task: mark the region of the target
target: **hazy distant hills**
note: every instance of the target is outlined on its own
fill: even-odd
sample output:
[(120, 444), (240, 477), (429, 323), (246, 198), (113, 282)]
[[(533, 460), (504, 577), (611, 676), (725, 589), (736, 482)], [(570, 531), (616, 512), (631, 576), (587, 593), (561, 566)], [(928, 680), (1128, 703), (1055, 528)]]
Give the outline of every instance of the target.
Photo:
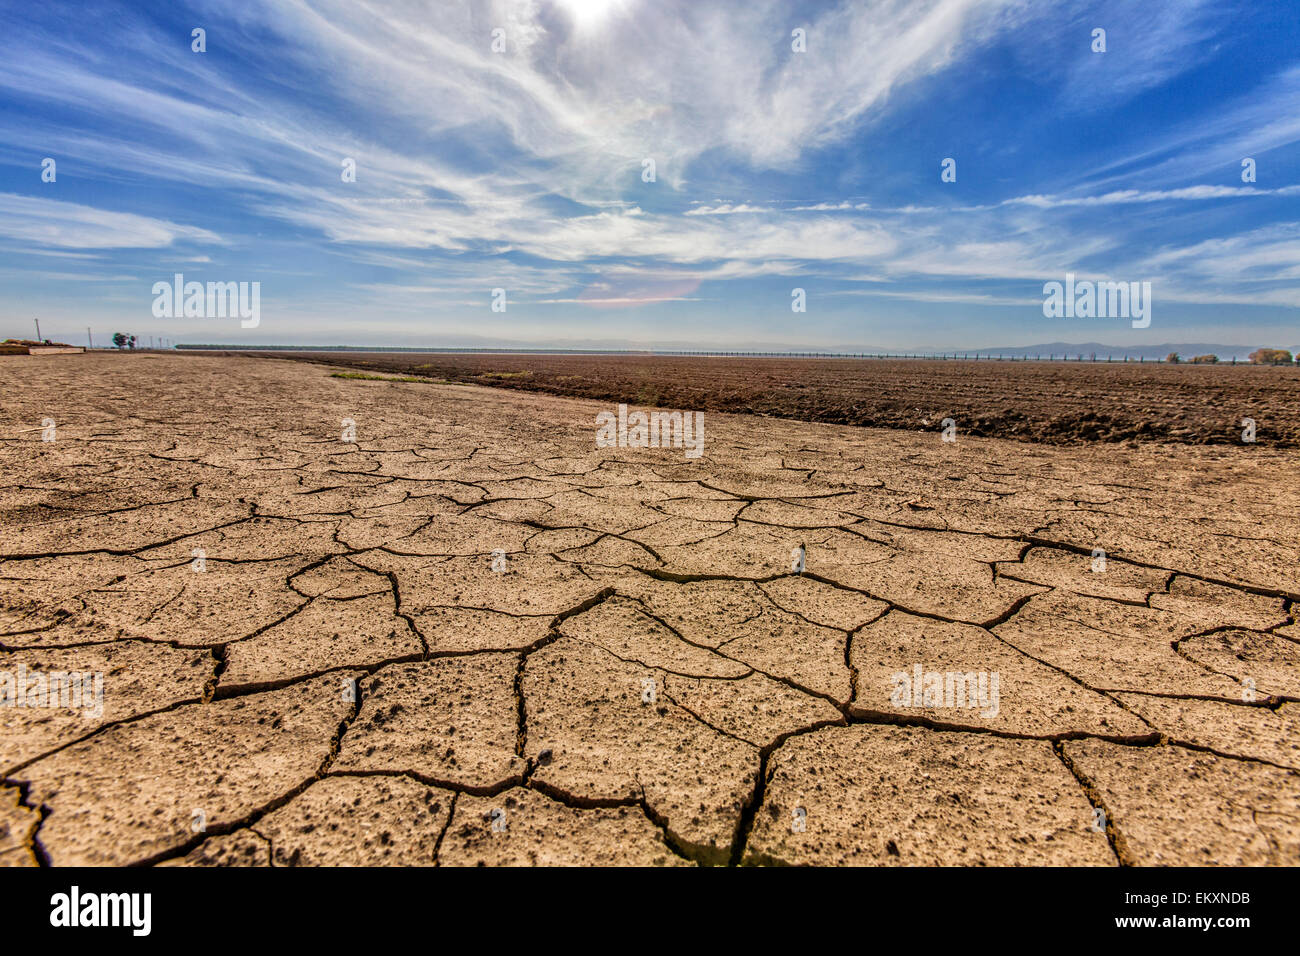
[[(1201, 355), (1216, 355), (1221, 360), (1231, 361), (1234, 357), (1239, 361), (1244, 361), (1258, 346), (1249, 346), (1201, 343), (1171, 343), (1143, 346), (1118, 346), (1099, 343), (1073, 343), (1055, 342), (1021, 347), (988, 348), (980, 351), (981, 355), (1025, 357), (1042, 357), (1067, 355), (1070, 359), (1082, 355), (1086, 361), (1094, 355), (1100, 360), (1108, 356), (1139, 358), (1150, 360), (1162, 360), (1171, 353), (1176, 353), (1184, 360)], [(1278, 348), (1291, 348), (1290, 344), (1279, 344)], [(957, 354), (965, 354), (960, 349)]]

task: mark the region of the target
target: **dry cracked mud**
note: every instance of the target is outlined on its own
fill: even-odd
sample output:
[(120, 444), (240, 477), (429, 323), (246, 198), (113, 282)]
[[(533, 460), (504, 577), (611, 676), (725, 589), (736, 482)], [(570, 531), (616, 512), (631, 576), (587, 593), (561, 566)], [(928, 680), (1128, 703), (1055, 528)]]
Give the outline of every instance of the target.
[(464, 386), (337, 379), (323, 366), (252, 358), (93, 354), (0, 358), (0, 865), (72, 865), (1295, 864), (1300, 861), (1299, 497), (1295, 451), (1260, 446), (1063, 446), (922, 434), (708, 413), (702, 458), (674, 449), (596, 448), (596, 401)]

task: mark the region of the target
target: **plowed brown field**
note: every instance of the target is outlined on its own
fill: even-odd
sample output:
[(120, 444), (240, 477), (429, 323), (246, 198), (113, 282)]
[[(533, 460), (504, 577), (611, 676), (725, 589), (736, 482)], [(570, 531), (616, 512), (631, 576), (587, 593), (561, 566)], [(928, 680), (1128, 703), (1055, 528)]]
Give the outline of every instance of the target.
[(823, 423), (938, 431), (943, 418), (953, 418), (962, 434), (1061, 444), (1095, 441), (1169, 441), (1199, 444), (1240, 444), (1244, 417), (1255, 420), (1257, 441), (1293, 447), (1300, 444), (1300, 367), (1202, 366), (1143, 363), (930, 360), (749, 358), (670, 356), (317, 352), (309, 353), (258, 353), (432, 379), (663, 407), (759, 415)]

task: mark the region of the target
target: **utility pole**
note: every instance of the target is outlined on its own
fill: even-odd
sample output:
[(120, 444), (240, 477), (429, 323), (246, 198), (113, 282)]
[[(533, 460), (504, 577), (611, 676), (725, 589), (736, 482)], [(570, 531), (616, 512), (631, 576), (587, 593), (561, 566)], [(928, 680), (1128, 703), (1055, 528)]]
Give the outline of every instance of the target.
[(88, 340), (88, 347), (93, 350), (93, 338), (91, 332), (91, 330), (88, 326), (87, 330)]
[(34, 319), (36, 330), (36, 334), (38, 343), (43, 342), (40, 331), (39, 324), (39, 319)]

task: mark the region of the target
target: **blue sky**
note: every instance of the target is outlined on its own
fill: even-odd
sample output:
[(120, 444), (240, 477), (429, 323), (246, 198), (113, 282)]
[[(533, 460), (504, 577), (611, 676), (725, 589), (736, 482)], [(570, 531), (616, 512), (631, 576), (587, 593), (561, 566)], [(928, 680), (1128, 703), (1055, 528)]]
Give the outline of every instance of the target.
[[(1182, 0), (1034, 3), (1005, 0), (858, 0), (844, 3), (681, 0), (384, 0), (242, 0), (238, 3), (4, 4), (0, 24), (0, 336), (30, 337), (37, 316), (45, 336), (79, 343), (120, 330), (186, 342), (433, 345), (546, 345), (955, 349), (1051, 342), (1300, 344), (1300, 4)], [(1138, 331), (1126, 319), (1044, 318), (1043, 285), (1066, 276), (1153, 283), (1152, 326)], [(261, 325), (251, 330), (228, 318), (154, 318), (152, 284), (179, 272), (188, 280), (261, 282)], [(791, 312), (791, 289), (805, 289), (807, 312)], [(506, 288), (506, 312), (491, 311), (492, 289)], [(941, 182), (941, 162), (956, 159), (956, 182)], [(191, 50), (193, 28), (206, 30), (206, 53)], [(1245, 157), (1255, 159), (1257, 182), (1241, 181)], [(1092, 52), (1094, 29), (1106, 30), (1106, 53)], [(44, 158), (56, 160), (56, 181), (42, 182)], [(793, 29), (805, 30), (806, 53), (792, 50)], [(356, 182), (343, 182), (343, 160), (356, 160)], [(643, 182), (644, 160), (655, 160), (655, 182)]]

